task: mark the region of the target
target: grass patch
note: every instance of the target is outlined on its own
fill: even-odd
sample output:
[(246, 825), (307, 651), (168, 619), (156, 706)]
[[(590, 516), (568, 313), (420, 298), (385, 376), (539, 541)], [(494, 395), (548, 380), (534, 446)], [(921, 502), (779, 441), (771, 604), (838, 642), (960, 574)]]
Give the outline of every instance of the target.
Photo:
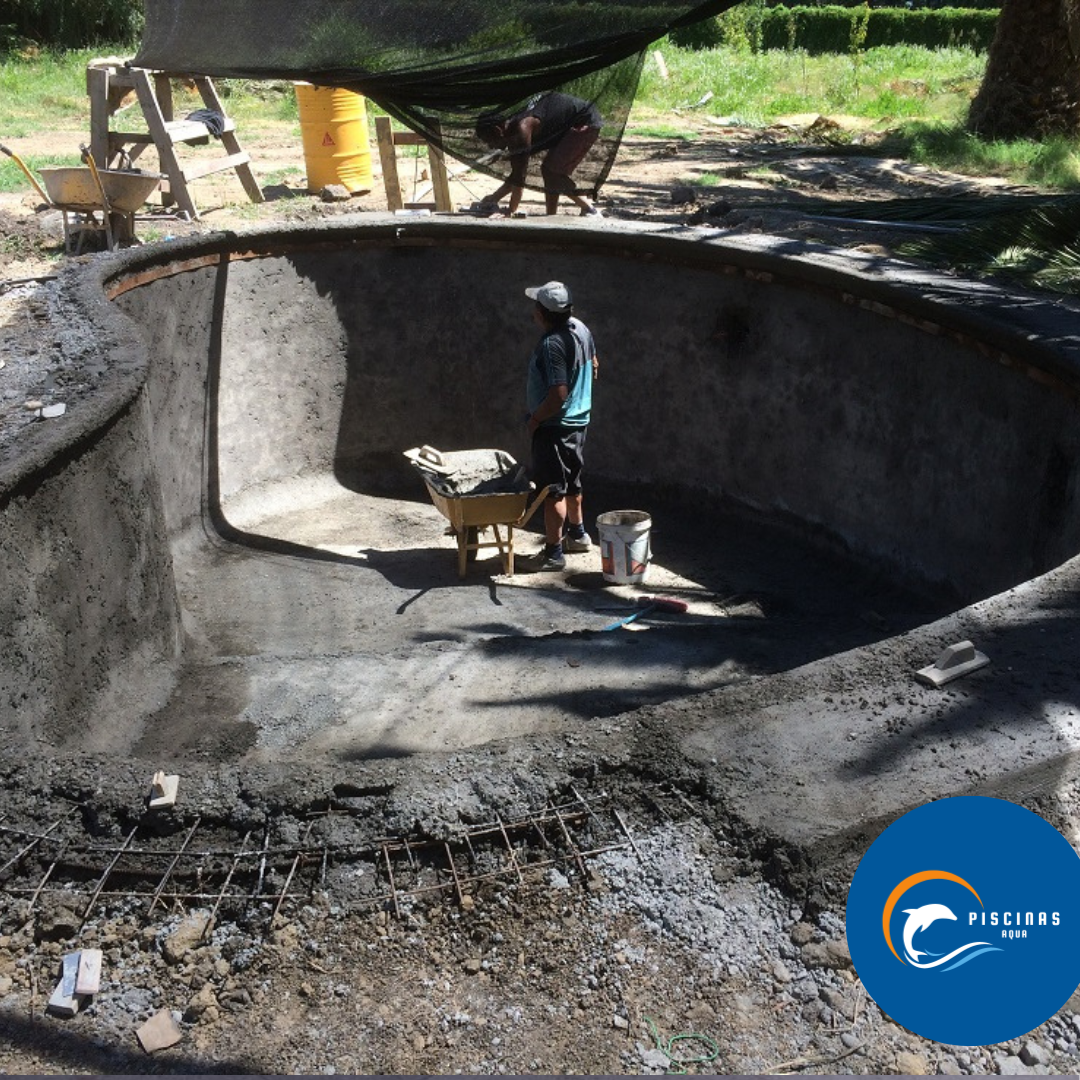
[(83, 127), (89, 133), (89, 102), (86, 92), (85, 68), (91, 58), (108, 54), (109, 49), (62, 52), (45, 51), (35, 56), (5, 55), (0, 63), (0, 129), (5, 139), (26, 137), (41, 131)]
[(305, 169), (298, 166), (289, 166), (283, 168), (267, 172), (263, 177), (263, 181), (264, 185), (269, 186), (281, 184), (288, 180), (306, 175)]
[(916, 122), (903, 126), (889, 139), (889, 152), (914, 162), (967, 175), (990, 175), (1003, 177), (1013, 182), (1066, 191), (1080, 190), (1080, 142), (1059, 137), (1040, 142), (1032, 140), (988, 141), (977, 138), (958, 125), (944, 125)]
[(694, 141), (694, 134), (671, 124), (657, 123), (653, 124), (642, 124), (627, 128), (626, 133), (635, 137), (665, 139), (671, 140), (676, 139), (688, 143)]
[[(268, 119), (299, 122), (299, 111), (294, 85), (290, 82), (278, 80), (272, 81), (253, 81), (226, 79), (218, 80), (215, 84), (229, 114), (240, 123), (246, 121), (256, 122)], [(193, 108), (202, 106), (200, 101)]]
[[(986, 59), (966, 49), (929, 49), (912, 46), (871, 49), (857, 57), (836, 54), (813, 56), (800, 51), (756, 53), (725, 47), (709, 50), (684, 50), (665, 42), (660, 45), (670, 77), (664, 80), (654, 62), (646, 62), (634, 107), (649, 116), (670, 112), (736, 117), (749, 124), (764, 125), (788, 113), (843, 111), (850, 115), (874, 118), (901, 115), (938, 119), (959, 119), (966, 111), (970, 94), (980, 84)], [(709, 92), (712, 96), (704, 107), (694, 107)]]
[[(8, 193), (15, 192), (24, 192), (28, 194), (35, 194), (32, 187), (24, 172), (10, 159), (4, 156), (0, 158), (0, 192)], [(77, 166), (81, 164), (80, 156), (78, 152), (66, 155), (33, 155), (27, 158), (20, 155), (21, 159), (43, 188), (44, 184), (39, 173), (40, 169), (51, 166)]]
[[(755, 52), (730, 47), (685, 51), (664, 40), (658, 44), (670, 78), (662, 79), (657, 63), (648, 57), (626, 131), (632, 136), (692, 142), (699, 128), (718, 120), (762, 127), (792, 113), (855, 117), (888, 136), (885, 145), (874, 148), (918, 163), (972, 175), (1001, 175), (1014, 182), (1073, 191), (1080, 185), (1080, 144), (1064, 139), (1046, 141), (982, 142), (962, 130), (968, 105), (984, 74), (986, 56), (961, 48), (934, 49), (911, 46), (869, 49), (862, 53), (812, 56), (802, 51)], [(100, 55), (133, 56), (134, 48), (122, 45), (62, 53), (45, 51), (35, 56), (7, 55), (0, 64), (0, 139), (15, 140), (51, 131), (79, 131), (89, 138), (89, 105), (85, 89), (85, 64)], [(244, 136), (252, 140), (287, 123), (292, 137), (299, 141), (299, 113), (292, 82), (222, 79), (216, 84)], [(11, 191), (29, 185), (10, 161), (0, 157), (0, 190)], [(195, 91), (174, 83), (176, 115), (203, 105)], [(34, 158), (30, 165), (77, 164), (77, 139), (68, 158)], [(125, 112), (124, 128), (137, 130), (143, 120), (137, 107)], [(424, 148), (403, 148), (403, 156), (425, 154)], [(368, 101), (369, 121), (381, 111)]]

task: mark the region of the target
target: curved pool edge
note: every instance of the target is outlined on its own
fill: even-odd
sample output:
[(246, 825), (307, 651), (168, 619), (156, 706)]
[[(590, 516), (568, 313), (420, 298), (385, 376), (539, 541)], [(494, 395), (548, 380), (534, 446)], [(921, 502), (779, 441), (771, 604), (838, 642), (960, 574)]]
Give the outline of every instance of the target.
[[(643, 259), (697, 259), (739, 273), (800, 281), (886, 318), (914, 319), (926, 333), (979, 341), (989, 357), (1075, 400), (1080, 381), (1074, 308), (1055, 299), (1017, 295), (871, 256), (831, 251), (770, 237), (726, 237), (722, 231), (621, 225), (586, 231), (576, 226), (388, 219), (191, 237), (66, 268), (57, 291), (72, 339), (109, 352), (110, 361), (98, 391), (70, 412), (70, 425), (36, 428), (24, 454), (0, 473), (0, 572), (13, 586), (0, 604), (0, 626), (8, 627), (0, 677), (3, 728), (33, 743), (46, 730), (61, 744), (64, 727), (81, 723), (105, 704), (124, 707), (117, 683), (155, 669), (155, 680), (181, 657), (181, 617), (171, 577), (169, 539), (146, 467), (153, 425), (144, 393), (148, 362), (140, 333), (107, 302), (133, 274), (168, 275), (192, 261), (253, 256), (374, 235), (422, 244), (450, 237), (480, 244), (512, 238), (539, 247), (585, 242), (598, 250), (626, 250)], [(1067, 706), (1080, 700), (1080, 681), (1071, 675), (1080, 566), (1074, 558), (1039, 577), (903, 636), (744, 687), (626, 716), (636, 738), (622, 756), (640, 754), (642, 741), (673, 725), (688, 763), (724, 775), (727, 791), (749, 820), (806, 844), (867, 816), (877, 821), (923, 800), (1001, 782), (1020, 773), (1063, 778), (1072, 768)], [(944, 644), (969, 636), (991, 656), (990, 668), (941, 692), (915, 686), (913, 671), (932, 662)], [(108, 507), (107, 522), (120, 542), (105, 549), (93, 538), (103, 519), (93, 507)], [(883, 739), (882, 728), (908, 714), (909, 729)], [(593, 752), (616, 753), (617, 738), (597, 735)], [(868, 685), (886, 706), (859, 704)], [(947, 767), (929, 755), (949, 748)], [(529, 739), (521, 747), (543, 747), (551, 740)], [(31, 621), (28, 606), (49, 616)]]

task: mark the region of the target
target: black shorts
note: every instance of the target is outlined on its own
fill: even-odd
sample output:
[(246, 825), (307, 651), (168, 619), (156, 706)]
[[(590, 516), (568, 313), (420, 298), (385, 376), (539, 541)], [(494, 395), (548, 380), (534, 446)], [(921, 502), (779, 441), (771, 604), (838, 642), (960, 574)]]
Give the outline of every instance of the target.
[(551, 497), (582, 494), (581, 476), (584, 463), (584, 449), (587, 427), (540, 427), (533, 433), (532, 446), (532, 478), (538, 489), (552, 484)]

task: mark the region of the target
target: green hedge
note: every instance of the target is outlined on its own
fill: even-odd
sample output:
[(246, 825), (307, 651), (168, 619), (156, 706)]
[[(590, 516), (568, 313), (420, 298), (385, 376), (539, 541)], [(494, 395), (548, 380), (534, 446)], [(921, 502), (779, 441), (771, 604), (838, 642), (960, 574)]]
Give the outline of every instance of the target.
[[(922, 9), (846, 7), (834, 4), (826, 6), (811, 6), (760, 8), (750, 14), (731, 12), (672, 32), (671, 39), (675, 45), (695, 49), (713, 48), (725, 44), (745, 44), (755, 49), (802, 49), (811, 54), (849, 53), (856, 49), (898, 45), (916, 45), (931, 48), (962, 46), (981, 52), (988, 50), (994, 34), (998, 11), (963, 8)], [(860, 28), (865, 26), (865, 35), (860, 42)]]
[[(950, 8), (960, 6), (953, 0), (869, 0), (869, 8), (874, 9), (884, 9), (891, 8), (902, 9), (909, 8), (917, 10)], [(863, 7), (867, 0), (805, 0), (798, 6), (813, 7), (841, 6), (846, 7)], [(999, 11), (1003, 0), (964, 0), (962, 7), (966, 9), (990, 10)], [(750, 7), (756, 5), (770, 8), (788, 5), (785, 0), (743, 0), (743, 7)]]
[(109, 43), (134, 43), (138, 38), (143, 28), (143, 13), (142, 0), (5, 0), (0, 17), (0, 51), (22, 40), (28, 39), (43, 47), (72, 49)]

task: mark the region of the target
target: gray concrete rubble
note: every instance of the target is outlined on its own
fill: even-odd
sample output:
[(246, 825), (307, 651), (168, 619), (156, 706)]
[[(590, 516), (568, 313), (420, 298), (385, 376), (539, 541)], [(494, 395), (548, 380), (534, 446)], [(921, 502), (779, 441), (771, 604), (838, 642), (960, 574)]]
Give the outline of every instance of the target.
[[(722, 978), (749, 978), (759, 933), (786, 944), (761, 951), (771, 988), (816, 1023), (827, 1009), (837, 1053), (818, 1062), (828, 1072), (864, 1045), (840, 1041), (860, 1014), (839, 948), (846, 881), (868, 843), (905, 809), (951, 794), (997, 794), (1033, 807), (1077, 842), (1080, 426), (1076, 306), (854, 252), (699, 228), (368, 218), (323, 227), (200, 236), (70, 265), (47, 292), (61, 359), (41, 408), (62, 396), (64, 415), (19, 422), (18, 439), (0, 442), (0, 720), (7, 820), (42, 830), (70, 803), (85, 837), (178, 836), (199, 823), (231, 851), (250, 833), (300, 851), (311, 813), (344, 815), (316, 835), (360, 849), (381, 836), (457, 841), (481, 822), (515, 822), (565, 799), (623, 807), (634, 839), (596, 857), (608, 903), (683, 944), (696, 937)], [(458, 577), (455, 540), (403, 452), (426, 445), (451, 453), (492, 447), (527, 462), (521, 419), (525, 362), (536, 336), (524, 287), (554, 278), (567, 281), (600, 349), (586, 516), (633, 505), (652, 514), (654, 565), (641, 588), (612, 587), (593, 552), (571, 555), (565, 574), (503, 576), (493, 554)], [(1065, 1019), (1040, 1043), (936, 1061), (939, 1071), (1070, 1071), (1076, 1036)], [(659, 906), (631, 873), (649, 859), (658, 881), (678, 882), (681, 845), (707, 859), (722, 902), (694, 908), (690, 884)], [(612, 634), (601, 629), (656, 593), (686, 600), (687, 612), (652, 611)], [(180, 777), (175, 805), (150, 810), (145, 802), (156, 773)], [(892, 1071), (915, 1047), (895, 1039), (870, 1071)], [(621, 1067), (660, 1070), (662, 1054), (645, 1042)], [(654, 791), (693, 813), (686, 822), (648, 808)], [(968, 666), (958, 678), (916, 678), (949, 657)], [(728, 1069), (778, 1066), (754, 1056), (729, 1058)], [(750, 867), (760, 876), (758, 893), (730, 884)], [(538, 543), (536, 524), (514, 532), (521, 552)]]

